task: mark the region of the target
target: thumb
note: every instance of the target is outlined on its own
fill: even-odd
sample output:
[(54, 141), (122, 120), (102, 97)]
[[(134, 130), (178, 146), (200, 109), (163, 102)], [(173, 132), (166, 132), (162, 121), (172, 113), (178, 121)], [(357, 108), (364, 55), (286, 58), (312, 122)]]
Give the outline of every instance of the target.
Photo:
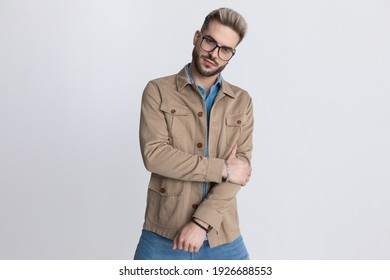
[(233, 148), (229, 155), (227, 159), (230, 160), (228, 159), (236, 158), (237, 146), (237, 145), (236, 143), (233, 147)]

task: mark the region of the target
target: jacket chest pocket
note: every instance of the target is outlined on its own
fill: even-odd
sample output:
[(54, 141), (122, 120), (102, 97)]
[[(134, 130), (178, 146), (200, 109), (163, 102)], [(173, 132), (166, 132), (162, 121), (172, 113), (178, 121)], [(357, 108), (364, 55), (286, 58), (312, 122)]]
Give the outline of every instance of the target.
[(231, 147), (232, 146), (237, 143), (237, 141), (241, 133), (242, 129), (242, 128), (246, 123), (246, 117), (245, 113), (238, 113), (240, 114), (228, 115), (226, 117), (226, 139), (227, 145)]
[(173, 138), (179, 138), (184, 137), (189, 126), (189, 108), (182, 105), (179, 105), (166, 102), (163, 102), (160, 107), (160, 110), (163, 111), (166, 119), (167, 125), (169, 132), (169, 136)]

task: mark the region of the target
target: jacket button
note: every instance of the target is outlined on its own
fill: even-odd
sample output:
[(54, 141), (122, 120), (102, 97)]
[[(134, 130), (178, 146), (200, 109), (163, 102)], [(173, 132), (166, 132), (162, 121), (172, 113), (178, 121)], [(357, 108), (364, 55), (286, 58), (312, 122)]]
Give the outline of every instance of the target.
[(241, 120), (237, 120), (237, 124), (240, 125), (241, 125), (242, 121), (241, 123)]
[(175, 108), (174, 110), (173, 108), (171, 111), (172, 114), (175, 114), (176, 112)]
[(201, 117), (203, 116), (203, 112), (198, 112), (198, 116)]
[(197, 146), (198, 148), (202, 148), (203, 147), (202, 143), (198, 143)]
[(163, 193), (167, 192), (166, 191), (166, 189), (164, 188), (160, 188), (160, 192)]
[(199, 208), (198, 207), (198, 205), (196, 204), (192, 204), (192, 208), (195, 209)]

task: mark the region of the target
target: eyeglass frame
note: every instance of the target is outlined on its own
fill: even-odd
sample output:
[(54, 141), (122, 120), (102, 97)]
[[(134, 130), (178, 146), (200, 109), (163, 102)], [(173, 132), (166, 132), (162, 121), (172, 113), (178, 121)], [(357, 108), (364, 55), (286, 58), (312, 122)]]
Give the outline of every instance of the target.
[[(218, 56), (221, 60), (226, 61), (230, 61), (231, 58), (235, 55), (236, 51), (236, 50), (226, 46), (222, 46), (218, 45), (214, 38), (211, 37), (206, 35), (205, 37), (200, 31), (201, 40), (200, 45), (200, 47), (201, 49), (207, 52), (213, 52), (218, 46)], [(202, 46), (202, 42), (203, 44), (204, 39), (206, 39), (210, 40), (214, 42), (215, 46), (214, 48), (210, 50), (205, 50)], [(221, 48), (225, 48), (226, 49), (232, 53), (231, 57), (227, 60), (221, 58), (220, 53)]]

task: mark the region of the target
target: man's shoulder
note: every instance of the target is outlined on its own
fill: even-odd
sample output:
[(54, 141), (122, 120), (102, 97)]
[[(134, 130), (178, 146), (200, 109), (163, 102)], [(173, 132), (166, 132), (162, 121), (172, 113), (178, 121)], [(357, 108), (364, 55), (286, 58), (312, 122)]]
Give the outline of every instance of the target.
[(144, 93), (146, 94), (150, 94), (160, 92), (172, 91), (172, 90), (176, 89), (176, 80), (175, 75), (168, 75), (170, 76), (165, 76), (156, 78), (148, 81), (145, 87)]

